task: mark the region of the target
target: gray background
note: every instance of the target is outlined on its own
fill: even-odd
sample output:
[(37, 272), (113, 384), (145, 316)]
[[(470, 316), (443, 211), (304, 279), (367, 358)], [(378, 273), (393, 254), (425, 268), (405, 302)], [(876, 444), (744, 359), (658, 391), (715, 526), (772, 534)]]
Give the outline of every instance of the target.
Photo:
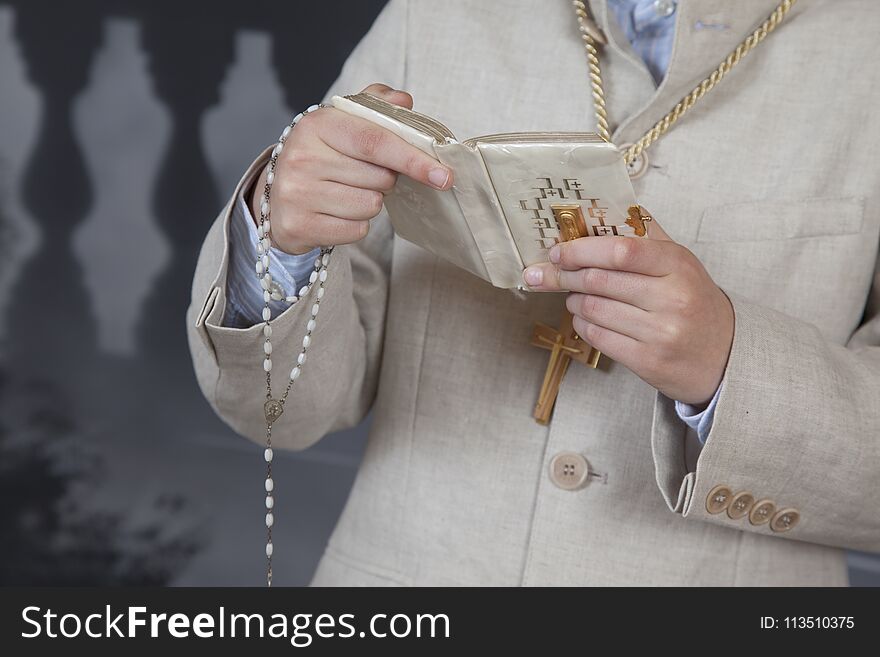
[[(346, 57), (381, 8), (383, 0), (213, 2), (0, 0), (0, 465), (0, 584), (116, 584), (251, 585), (263, 582), (263, 463), (260, 449), (233, 434), (215, 418), (197, 390), (185, 342), (183, 315), (197, 251), (204, 233), (246, 166), (296, 112), (321, 98)], [(276, 585), (307, 583), (350, 488), (363, 449), (364, 427), (327, 437), (308, 451), (277, 454)], [(865, 555), (851, 555), (853, 584), (880, 584), (880, 561)]]

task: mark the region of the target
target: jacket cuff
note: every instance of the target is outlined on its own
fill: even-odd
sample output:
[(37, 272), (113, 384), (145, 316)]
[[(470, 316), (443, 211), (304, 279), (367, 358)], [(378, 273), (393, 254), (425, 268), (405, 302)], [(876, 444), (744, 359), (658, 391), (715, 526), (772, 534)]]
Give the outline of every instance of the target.
[(731, 352), (722, 381), (709, 437), (693, 468), (686, 467), (684, 455), (685, 425), (679, 420), (673, 401), (657, 393), (652, 428), (652, 446), (657, 484), (670, 509), (687, 517), (756, 533), (844, 547), (872, 550), (880, 545), (874, 521), (866, 521), (864, 491), (873, 475), (872, 459), (855, 448), (875, 421), (873, 414), (859, 413), (857, 388), (869, 385), (859, 377), (872, 377), (843, 346), (829, 342), (815, 326), (753, 303), (737, 295), (729, 293), (735, 314), (735, 331)]

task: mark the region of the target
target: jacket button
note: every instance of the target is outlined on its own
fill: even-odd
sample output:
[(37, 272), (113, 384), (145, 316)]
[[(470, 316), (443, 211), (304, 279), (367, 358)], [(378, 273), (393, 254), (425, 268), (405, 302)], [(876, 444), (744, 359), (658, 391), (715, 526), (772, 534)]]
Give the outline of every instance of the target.
[(578, 490), (585, 485), (589, 477), (589, 465), (586, 459), (580, 454), (572, 452), (561, 452), (553, 457), (550, 463), (550, 479), (558, 487), (565, 490)]
[(776, 504), (771, 500), (766, 499), (756, 502), (749, 513), (749, 520), (752, 525), (762, 525), (770, 521), (771, 518), (776, 510)]
[(717, 485), (709, 491), (706, 501), (706, 509), (711, 514), (717, 514), (723, 512), (729, 505), (732, 494), (731, 490), (728, 486), (722, 485)]
[(754, 497), (750, 492), (742, 491), (733, 496), (727, 509), (727, 514), (731, 519), (736, 520), (740, 519), (748, 514), (755, 501)]
[(773, 532), (785, 532), (795, 527), (799, 523), (800, 515), (796, 509), (790, 508), (786, 508), (777, 512), (772, 518), (770, 522), (770, 527)]

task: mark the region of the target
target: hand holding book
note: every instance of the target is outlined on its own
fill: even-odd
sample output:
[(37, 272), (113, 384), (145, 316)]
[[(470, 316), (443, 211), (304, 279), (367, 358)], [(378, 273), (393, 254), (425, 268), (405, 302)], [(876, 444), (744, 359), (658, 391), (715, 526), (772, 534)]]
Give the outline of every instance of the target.
[(528, 267), (522, 276), (531, 289), (537, 291), (569, 291), (565, 305), (574, 316), (573, 327), (577, 334), (595, 348), (626, 367), (671, 399), (698, 406), (707, 402), (713, 397), (723, 377), (733, 340), (734, 312), (728, 296), (717, 286), (696, 256), (685, 247), (673, 241), (655, 219), (646, 224), (649, 239), (629, 239), (612, 236), (605, 239), (585, 238), (559, 244), (550, 249), (547, 262)]
[[(636, 199), (617, 148), (591, 133), (518, 133), (486, 136), (460, 142), (436, 120), (411, 111), (412, 97), (383, 85), (373, 85), (354, 97), (333, 97), (334, 106), (306, 116), (294, 133), (298, 141), (285, 151), (273, 197), (273, 238), (282, 250), (300, 254), (316, 246), (354, 242), (366, 236), (369, 221), (386, 205), (397, 234), (501, 287), (518, 287), (538, 291), (570, 291), (566, 305), (574, 316), (574, 330), (588, 342), (672, 398), (697, 405), (712, 397), (723, 375), (733, 335), (733, 312), (729, 301), (691, 252), (670, 240), (655, 220), (647, 224), (648, 240), (624, 238), (641, 235), (643, 227), (627, 215)], [(561, 205), (578, 205), (588, 237), (558, 245), (559, 229), (553, 210)]]
[[(381, 211), (385, 194), (394, 188), (399, 173), (437, 190), (449, 189), (453, 183), (451, 169), (389, 131), (371, 122), (331, 108), (323, 108), (305, 116), (290, 136), (290, 142), (278, 158), (272, 196), (272, 234), (275, 246), (288, 253), (304, 254), (318, 246), (352, 243), (367, 235), (370, 220)], [(363, 90), (383, 99), (391, 106), (412, 107), (412, 98), (408, 93), (375, 83)], [(264, 171), (255, 186), (251, 200), (252, 216), (257, 219), (268, 172)]]

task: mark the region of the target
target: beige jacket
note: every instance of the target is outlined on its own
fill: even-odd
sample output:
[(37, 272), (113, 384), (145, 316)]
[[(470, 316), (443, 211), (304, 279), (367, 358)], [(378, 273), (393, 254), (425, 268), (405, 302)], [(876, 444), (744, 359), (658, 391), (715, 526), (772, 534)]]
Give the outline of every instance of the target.
[[(572, 365), (564, 382), (550, 427), (539, 426), (530, 418), (548, 356), (528, 343), (535, 321), (557, 325), (563, 295), (517, 295), (488, 285), (391, 234), (386, 215), (378, 217), (364, 242), (336, 249), (308, 362), (272, 435), (277, 447), (303, 450), (334, 430), (357, 424), (372, 406), (375, 416), (366, 452), (351, 494), (312, 582), (317, 585), (841, 585), (847, 581), (843, 548), (880, 551), (880, 274), (877, 270), (880, 176), (879, 72), (870, 58), (880, 26), (875, 0), (800, 0), (789, 18), (650, 152), (651, 170), (635, 183), (636, 193), (671, 236), (694, 251), (735, 304), (735, 337), (712, 430), (697, 459), (692, 434), (675, 414), (673, 403), (617, 363), (595, 370)], [(413, 92), (418, 109), (439, 117), (461, 137), (511, 130), (584, 130), (594, 126), (586, 63), (568, 0), (454, 1), (391, 0), (327, 94), (354, 92), (377, 80)], [(597, 20), (613, 38), (602, 57), (615, 143), (634, 142), (775, 8), (776, 0), (681, 0), (673, 55), (666, 79), (658, 88), (599, 0), (593, 3)], [(259, 444), (264, 440), (261, 328), (224, 328), (229, 205), (207, 234), (195, 277), (187, 324), (196, 372), (206, 399), (231, 427)], [(275, 362), (293, 364), (310, 304), (298, 304), (274, 322)], [(781, 532), (722, 509), (741, 491), (771, 511), (793, 509), (800, 522)], [(574, 492), (558, 486), (550, 460), (571, 451), (599, 475)], [(247, 185), (267, 161), (265, 151), (241, 180)], [(720, 513), (709, 492), (721, 485)]]

